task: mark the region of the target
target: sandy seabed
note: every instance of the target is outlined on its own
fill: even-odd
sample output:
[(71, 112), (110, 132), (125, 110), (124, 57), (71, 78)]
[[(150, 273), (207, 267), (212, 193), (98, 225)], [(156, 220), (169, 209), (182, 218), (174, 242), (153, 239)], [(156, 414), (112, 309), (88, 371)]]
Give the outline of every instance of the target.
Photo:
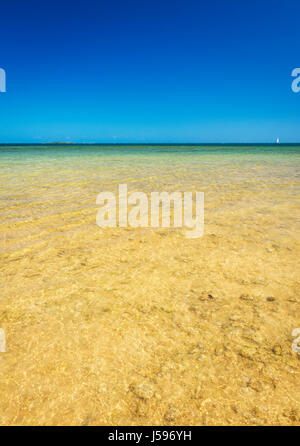
[[(111, 161), (102, 175), (102, 165), (89, 164), (87, 168), (79, 162), (69, 170), (60, 164), (18, 167), (23, 169), (22, 179), (17, 180), (7, 168), (1, 178), (1, 274), (0, 327), (5, 330), (7, 351), (0, 354), (0, 425), (300, 425), (300, 355), (292, 351), (292, 331), (300, 325), (300, 293), (299, 192), (295, 165), (292, 161), (224, 162), (199, 161), (199, 165), (161, 163), (154, 169), (147, 159), (133, 162), (117, 159)], [(182, 229), (100, 228), (96, 225), (96, 196), (102, 189), (115, 191), (118, 183), (127, 183), (130, 191), (196, 190), (205, 192), (205, 235), (198, 239), (187, 239)]]

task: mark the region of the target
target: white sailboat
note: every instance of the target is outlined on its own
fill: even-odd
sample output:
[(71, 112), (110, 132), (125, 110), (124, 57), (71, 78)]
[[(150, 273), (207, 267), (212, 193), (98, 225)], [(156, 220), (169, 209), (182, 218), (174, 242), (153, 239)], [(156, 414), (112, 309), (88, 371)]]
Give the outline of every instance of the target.
[(278, 137), (276, 141), (278, 145), (280, 142)]

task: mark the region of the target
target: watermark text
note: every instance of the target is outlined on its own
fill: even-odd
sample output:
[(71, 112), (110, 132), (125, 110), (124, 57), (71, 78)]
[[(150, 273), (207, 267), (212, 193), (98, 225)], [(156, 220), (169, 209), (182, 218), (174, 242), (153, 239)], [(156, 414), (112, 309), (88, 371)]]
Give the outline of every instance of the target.
[(173, 214), (173, 227), (176, 228), (186, 227), (186, 238), (198, 238), (202, 236), (204, 232), (204, 193), (200, 192), (150, 192), (150, 204), (147, 194), (143, 192), (134, 192), (128, 195), (126, 184), (120, 184), (118, 190), (118, 197), (112, 192), (102, 192), (97, 195), (96, 203), (102, 207), (97, 213), (96, 222), (99, 227), (131, 227), (135, 228), (139, 227), (148, 228), (149, 226), (153, 228), (169, 228), (171, 225), (171, 214)]
[(1, 327), (0, 330), (0, 353), (5, 353), (6, 351), (6, 339), (4, 330)]
[(6, 91), (6, 73), (4, 69), (2, 68), (0, 68), (0, 93), (5, 93)]
[(292, 77), (296, 77), (295, 78), (292, 82), (291, 88), (294, 93), (298, 93), (300, 90), (300, 68), (295, 68), (292, 72)]
[(300, 328), (295, 328), (292, 333), (292, 337), (296, 337), (297, 335), (297, 338), (293, 340), (292, 344), (292, 348), (293, 352), (298, 353), (300, 354)]

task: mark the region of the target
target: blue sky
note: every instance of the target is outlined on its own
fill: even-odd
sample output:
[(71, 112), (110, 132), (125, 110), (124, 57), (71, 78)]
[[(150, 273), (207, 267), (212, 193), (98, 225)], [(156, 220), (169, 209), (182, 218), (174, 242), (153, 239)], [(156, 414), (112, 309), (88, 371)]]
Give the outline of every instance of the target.
[(40, 142), (57, 141), (90, 142), (272, 142), (278, 137), (285, 142), (300, 141), (300, 94), (292, 93), (292, 69), (300, 66), (300, 0), (284, 1), (273, 0), (155, 1), (25, 0), (1, 1), (0, 32), (1, 45), (0, 66), (7, 72), (7, 93), (0, 93), (0, 142)]

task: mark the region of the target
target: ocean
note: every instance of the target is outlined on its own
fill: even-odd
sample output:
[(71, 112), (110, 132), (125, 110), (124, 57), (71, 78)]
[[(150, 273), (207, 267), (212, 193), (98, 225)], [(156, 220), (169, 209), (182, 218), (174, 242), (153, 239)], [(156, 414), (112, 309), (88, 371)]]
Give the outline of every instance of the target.
[[(67, 424), (144, 425), (173, 425), (256, 424), (297, 424), (300, 397), (299, 380), (299, 361), (292, 349), (292, 330), (299, 327), (300, 301), (300, 230), (299, 223), (300, 145), (0, 145), (0, 268), (1, 272), (0, 325), (6, 336), (6, 352), (0, 358), (0, 381), (2, 424), (43, 425)], [(96, 225), (97, 195), (103, 191), (117, 192), (118, 184), (127, 184), (128, 192), (177, 191), (205, 192), (205, 226), (203, 238), (187, 239), (182, 228), (164, 228), (100, 227)]]

